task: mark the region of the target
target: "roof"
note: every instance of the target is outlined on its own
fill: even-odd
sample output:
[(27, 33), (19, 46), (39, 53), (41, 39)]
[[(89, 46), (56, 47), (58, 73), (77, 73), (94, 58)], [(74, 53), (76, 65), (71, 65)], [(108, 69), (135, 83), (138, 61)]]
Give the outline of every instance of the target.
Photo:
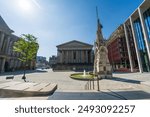
[(65, 47), (72, 48), (79, 48), (77, 47), (83, 48), (81, 47), (85, 48), (84, 47), (92, 48), (94, 46), (87, 43), (82, 42), (75, 40), (73, 40), (56, 46), (58, 48), (67, 48)]
[(10, 29), (6, 23), (0, 15), (0, 30), (1, 30), (5, 32), (11, 33), (14, 32), (14, 31)]

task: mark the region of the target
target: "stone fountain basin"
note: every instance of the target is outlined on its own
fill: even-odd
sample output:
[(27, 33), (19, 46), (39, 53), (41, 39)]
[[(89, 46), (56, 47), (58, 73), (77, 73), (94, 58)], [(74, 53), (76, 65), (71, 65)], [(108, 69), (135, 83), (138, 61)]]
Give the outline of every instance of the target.
[(71, 74), (70, 77), (70, 78), (78, 80), (90, 80), (94, 79), (94, 75), (92, 74), (88, 74), (84, 75), (84, 73), (73, 73), (75, 74)]

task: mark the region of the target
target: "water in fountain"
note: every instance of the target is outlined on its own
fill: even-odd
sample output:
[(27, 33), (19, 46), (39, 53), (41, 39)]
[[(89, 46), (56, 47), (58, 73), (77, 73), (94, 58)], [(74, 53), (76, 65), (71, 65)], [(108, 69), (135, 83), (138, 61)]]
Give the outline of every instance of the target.
[(84, 69), (83, 76), (86, 76), (86, 71)]

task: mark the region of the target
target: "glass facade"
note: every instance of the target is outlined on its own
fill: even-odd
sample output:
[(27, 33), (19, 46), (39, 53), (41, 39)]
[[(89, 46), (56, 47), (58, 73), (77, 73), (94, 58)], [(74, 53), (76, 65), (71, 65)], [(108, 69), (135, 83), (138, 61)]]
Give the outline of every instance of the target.
[(147, 31), (149, 41), (150, 43), (150, 7), (149, 9), (145, 11), (143, 15), (144, 17), (145, 24)]
[(148, 55), (145, 43), (144, 38), (143, 31), (142, 33), (142, 28), (140, 20), (140, 18), (137, 18), (134, 22), (134, 27), (136, 35), (137, 42), (138, 48), (140, 55), (142, 65), (144, 73), (145, 72), (146, 72), (150, 71), (150, 66), (148, 58)]

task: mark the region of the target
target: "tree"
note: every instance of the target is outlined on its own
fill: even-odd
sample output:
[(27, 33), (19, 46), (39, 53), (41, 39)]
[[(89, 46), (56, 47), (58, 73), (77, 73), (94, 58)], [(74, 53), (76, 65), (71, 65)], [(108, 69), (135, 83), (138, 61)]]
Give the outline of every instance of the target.
[(36, 55), (39, 48), (39, 44), (37, 42), (37, 38), (30, 34), (23, 34), (19, 39), (19, 40), (15, 42), (13, 47), (13, 51), (16, 52), (20, 53), (20, 57), (18, 59), (23, 62), (25, 63), (24, 69), (24, 73), (22, 78), (26, 83), (26, 75), (25, 77), (26, 71), (26, 67), (29, 63), (30, 62), (34, 60), (35, 58), (36, 60)]

